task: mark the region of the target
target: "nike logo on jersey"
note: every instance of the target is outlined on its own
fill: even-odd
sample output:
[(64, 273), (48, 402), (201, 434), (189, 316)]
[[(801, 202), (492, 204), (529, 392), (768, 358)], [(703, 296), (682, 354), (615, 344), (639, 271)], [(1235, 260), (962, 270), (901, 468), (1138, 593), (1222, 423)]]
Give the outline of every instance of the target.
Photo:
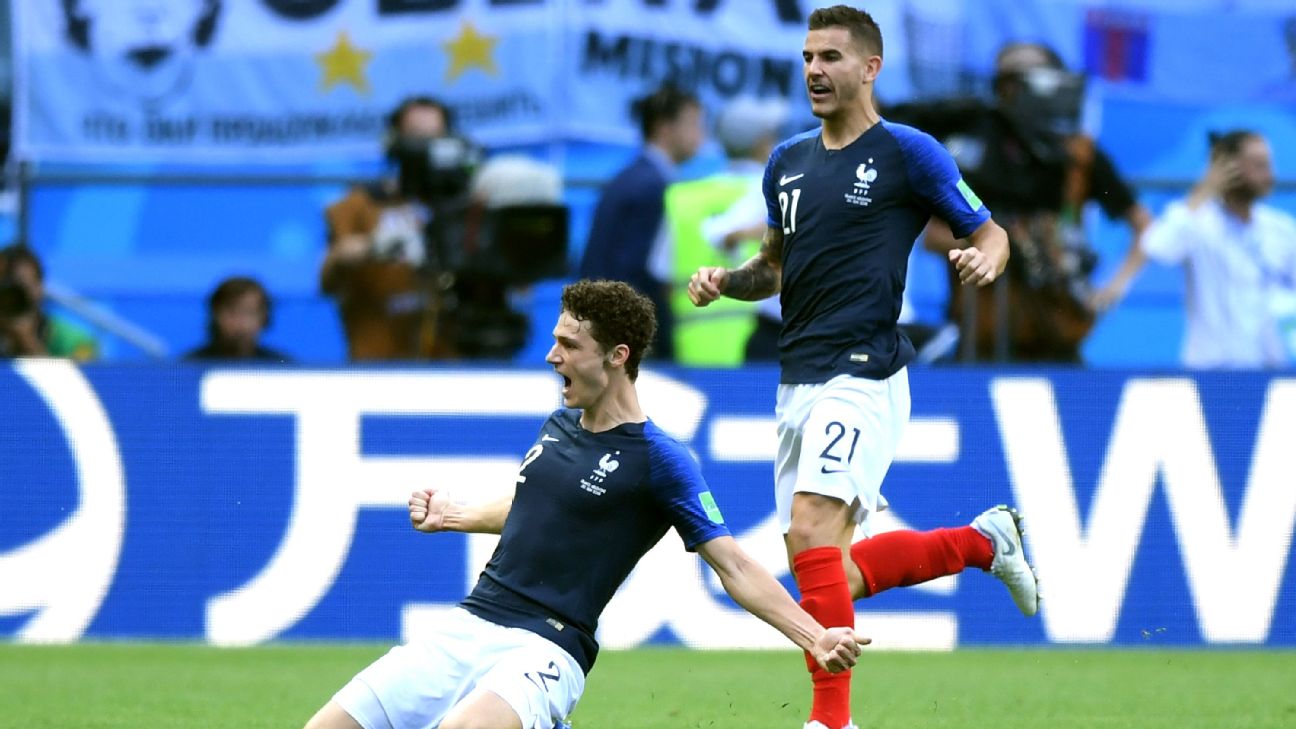
[(785, 175), (781, 177), (779, 181), (779, 185), (782, 186), (786, 185), (789, 183), (804, 177), (805, 173), (801, 173), (793, 176), (789, 176)]
[(542, 434), (541, 442), (559, 442), (559, 439), (551, 436), (546, 433)]
[(850, 469), (838, 469), (830, 470), (825, 466), (821, 466), (821, 474), (829, 474), (846, 473)]

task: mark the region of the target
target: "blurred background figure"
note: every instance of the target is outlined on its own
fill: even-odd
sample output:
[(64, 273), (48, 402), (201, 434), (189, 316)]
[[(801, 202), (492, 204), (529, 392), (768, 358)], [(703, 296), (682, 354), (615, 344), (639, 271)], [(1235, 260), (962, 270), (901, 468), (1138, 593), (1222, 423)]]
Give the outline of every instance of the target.
[(739, 97), (727, 103), (718, 114), (715, 133), (728, 161), (724, 170), (704, 178), (671, 184), (665, 194), (666, 233), (671, 244), (657, 248), (650, 266), (658, 279), (672, 282), (671, 309), (675, 318), (674, 357), (679, 364), (703, 367), (735, 367), (746, 361), (777, 361), (781, 317), (778, 296), (755, 303), (724, 298), (703, 309), (691, 305), (686, 288), (690, 276), (702, 266), (737, 266), (756, 253), (769, 221), (761, 182), (772, 149), (784, 136), (790, 113), (787, 102), (778, 98)]
[(464, 209), (449, 217), (437, 236), (444, 241), (444, 249), (454, 258), (446, 261), (453, 278), (449, 311), (453, 318), (454, 347), (464, 357), (502, 359), (514, 357), (532, 335), (530, 318), (520, 308), (528, 286), (545, 279), (562, 277), (568, 273), (568, 209), (563, 200), (562, 174), (556, 167), (524, 155), (506, 154), (488, 158), (472, 177)]
[(699, 99), (692, 93), (667, 84), (633, 103), (632, 114), (639, 122), (643, 145), (638, 155), (604, 186), (594, 214), (579, 270), (579, 278), (622, 280), (653, 300), (658, 314), (658, 329), (650, 354), (665, 361), (674, 358), (674, 322), (669, 301), (670, 280), (652, 275), (649, 262), (653, 256), (669, 261), (672, 256), (668, 249), (654, 252), (654, 247), (669, 246), (669, 241), (663, 239), (664, 197), (667, 185), (675, 179), (678, 165), (695, 156), (704, 139), (703, 114)]
[(1260, 201), (1273, 192), (1275, 175), (1270, 147), (1265, 137), (1249, 129), (1210, 135), (1208, 169), (1187, 197), (1170, 204), (1151, 226), (1143, 242), (1147, 256), (1164, 264), (1182, 265), (1185, 277), (1186, 329), (1181, 349), (1183, 365), (1194, 368), (1239, 368), (1284, 367), (1296, 363), (1296, 218)]
[(98, 358), (99, 345), (94, 336), (71, 322), (45, 309), (44, 271), (41, 261), (29, 247), (20, 243), (0, 249), (0, 357), (37, 356), (67, 357), (80, 361), (88, 361)]
[[(389, 116), (383, 151), (394, 168), (394, 174), (364, 186), (356, 186), (325, 210), (329, 246), (320, 273), (321, 290), (337, 300), (351, 360), (381, 360), (447, 357), (454, 353), (450, 341), (440, 333), (440, 308), (447, 285), (443, 279), (421, 276), (428, 257), (426, 230), (438, 202), (460, 195), (476, 162), (475, 152), (463, 139), (448, 136), (453, 128), (451, 112), (443, 103), (428, 96), (414, 96), (403, 100)], [(444, 151), (444, 168), (433, 168), (433, 150)]]
[(338, 300), (351, 360), (510, 358), (524, 346), (530, 333), (528, 317), (514, 308), (509, 296), (528, 283), (566, 274), (568, 210), (562, 201), (561, 175), (555, 168), (524, 156), (508, 155), (484, 161), (482, 149), (454, 132), (451, 111), (439, 101), (422, 96), (406, 99), (390, 114), (385, 153), (396, 174), (366, 186), (357, 186), (326, 210), (330, 245), (321, 272), (321, 288)]
[[(961, 325), (960, 359), (969, 360), (1080, 362), (1080, 348), (1098, 313), (1120, 301), (1143, 260), (1138, 241), (1151, 218), (1109, 158), (1080, 127), (1085, 78), (1068, 71), (1055, 51), (1039, 43), (1012, 42), (1002, 47), (996, 57), (992, 103), (972, 98), (896, 105), (882, 110), (886, 118), (918, 127), (938, 138), (949, 148), (966, 180), (1009, 233), (1012, 249), (1007, 275), (995, 286), (963, 291), (951, 269), (948, 317)], [(1132, 239), (1120, 271), (1104, 287), (1095, 287), (1089, 278), (1098, 260), (1086, 238), (1082, 214), (1088, 202), (1097, 202), (1109, 217), (1127, 222)], [(926, 230), (924, 246), (943, 256), (957, 243), (944, 226), (935, 221)]]
[(202, 346), (189, 352), (183, 358), (187, 360), (253, 360), (269, 362), (288, 362), (292, 359), (283, 353), (262, 346), (261, 337), (271, 323), (272, 301), (266, 289), (255, 279), (240, 276), (224, 279), (212, 292), (208, 301), (208, 341)]

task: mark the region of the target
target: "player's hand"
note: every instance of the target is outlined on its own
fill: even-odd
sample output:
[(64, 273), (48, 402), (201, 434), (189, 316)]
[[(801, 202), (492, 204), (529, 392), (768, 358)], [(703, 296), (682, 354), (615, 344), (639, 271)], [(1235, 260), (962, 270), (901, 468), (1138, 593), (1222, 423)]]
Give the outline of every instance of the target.
[(429, 533), (443, 530), (445, 516), (450, 500), (448, 492), (435, 489), (425, 489), (412, 492), (408, 502), (409, 513), (412, 525), (416, 530)]
[(837, 673), (848, 669), (856, 664), (863, 646), (871, 643), (871, 639), (857, 636), (851, 628), (845, 627), (828, 628), (816, 642), (813, 651), (816, 660), (823, 669), (831, 673)]
[(948, 254), (950, 262), (953, 263), (963, 284), (974, 284), (978, 286), (983, 286), (992, 282), (996, 279), (999, 268), (983, 251), (975, 247), (950, 250)]
[(1209, 163), (1206, 173), (1193, 188), (1187, 198), (1187, 205), (1189, 209), (1195, 209), (1208, 200), (1221, 198), (1228, 189), (1236, 186), (1240, 179), (1242, 173), (1240, 161), (1232, 156), (1223, 155), (1216, 158)]
[(691, 277), (688, 287), (688, 295), (692, 303), (698, 307), (704, 307), (721, 297), (728, 280), (728, 270), (722, 267), (702, 267)]

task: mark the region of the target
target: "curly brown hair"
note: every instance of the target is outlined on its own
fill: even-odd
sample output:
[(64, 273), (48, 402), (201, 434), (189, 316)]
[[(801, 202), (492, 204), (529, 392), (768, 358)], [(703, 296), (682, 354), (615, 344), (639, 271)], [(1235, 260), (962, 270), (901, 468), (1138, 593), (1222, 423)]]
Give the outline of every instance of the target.
[(848, 30), (853, 40), (868, 53), (875, 53), (879, 56), (883, 56), (883, 42), (880, 27), (868, 12), (845, 5), (837, 5), (832, 7), (816, 9), (809, 15), (808, 30), (818, 30), (831, 27), (842, 27)]
[(577, 320), (590, 322), (591, 335), (604, 351), (609, 351), (619, 344), (626, 344), (630, 352), (625, 365), (627, 374), (632, 382), (637, 379), (640, 361), (649, 349), (657, 327), (656, 314), (653, 302), (624, 282), (603, 280), (583, 280), (565, 286), (561, 296), (561, 308)]

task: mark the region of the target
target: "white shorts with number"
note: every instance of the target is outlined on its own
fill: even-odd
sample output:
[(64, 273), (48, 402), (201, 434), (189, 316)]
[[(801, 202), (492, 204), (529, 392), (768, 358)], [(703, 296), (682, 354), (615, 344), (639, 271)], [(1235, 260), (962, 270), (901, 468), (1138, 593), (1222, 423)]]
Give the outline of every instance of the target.
[(394, 648), (366, 668), (334, 695), (333, 700), (366, 729), (430, 729), (438, 726), (452, 708), (471, 693), (485, 690), (496, 694), (513, 708), (525, 729), (550, 729), (563, 725), (583, 692), (586, 676), (573, 657), (557, 645), (529, 631), (497, 625), (474, 615), (461, 608), (454, 608), (432, 636)]
[(871, 536), (868, 518), (888, 505), (879, 491), (910, 415), (910, 396), (906, 368), (883, 381), (840, 375), (825, 383), (778, 386), (776, 412), (779, 442), (775, 466), (776, 510), (784, 534), (790, 529), (793, 493), (812, 493), (838, 498), (852, 507), (852, 516), (867, 536)]

